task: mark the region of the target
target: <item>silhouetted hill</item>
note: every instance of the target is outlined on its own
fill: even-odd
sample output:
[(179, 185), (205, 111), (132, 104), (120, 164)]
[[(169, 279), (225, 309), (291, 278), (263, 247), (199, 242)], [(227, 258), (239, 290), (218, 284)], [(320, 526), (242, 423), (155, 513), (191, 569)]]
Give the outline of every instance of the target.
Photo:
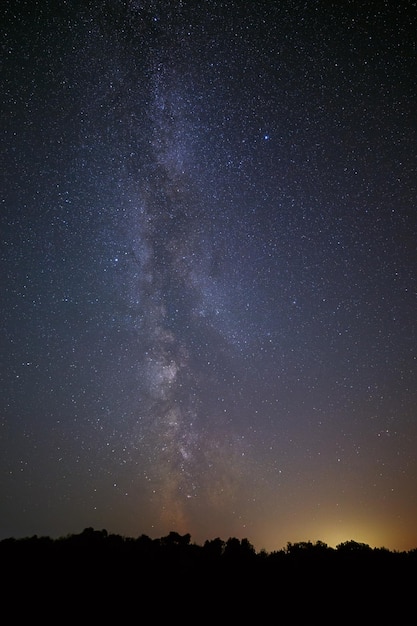
[(417, 549), (406, 552), (393, 552), (383, 548), (372, 548), (365, 544), (349, 541), (332, 548), (321, 542), (288, 543), (285, 549), (269, 553), (256, 551), (248, 540), (235, 538), (206, 540), (203, 546), (192, 543), (190, 534), (182, 535), (175, 532), (154, 540), (145, 535), (133, 538), (108, 533), (104, 530), (86, 528), (83, 532), (56, 539), (35, 536), (21, 539), (9, 538), (0, 542), (0, 560), (2, 567), (3, 612), (11, 604), (15, 621), (40, 616), (44, 623), (108, 619), (120, 622), (125, 619), (148, 622), (146, 615), (152, 615), (152, 621), (181, 619), (182, 623), (203, 623), (247, 619), (257, 623), (292, 624), (307, 624), (314, 620), (321, 624), (340, 623), (371, 624), (380, 620), (397, 626), (417, 623), (414, 598), (417, 564)]

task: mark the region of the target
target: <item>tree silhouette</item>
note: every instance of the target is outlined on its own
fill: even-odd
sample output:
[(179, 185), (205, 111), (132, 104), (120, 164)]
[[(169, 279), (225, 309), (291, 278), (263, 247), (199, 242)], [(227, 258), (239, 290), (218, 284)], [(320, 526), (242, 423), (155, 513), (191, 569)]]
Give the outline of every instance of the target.
[[(48, 601), (79, 611), (74, 618), (105, 619), (114, 611), (114, 619), (120, 621), (121, 607), (144, 614), (151, 611), (160, 619), (184, 618), (184, 611), (191, 598), (196, 608), (192, 622), (224, 620), (234, 622), (241, 619), (263, 624), (274, 613), (278, 622), (333, 624), (342, 615), (345, 622), (364, 623), (388, 622), (400, 626), (415, 623), (414, 587), (417, 570), (417, 548), (406, 552), (393, 552), (351, 540), (339, 544), (335, 549), (320, 541), (288, 542), (285, 548), (271, 553), (261, 550), (258, 554), (248, 539), (229, 538), (225, 541), (218, 537), (204, 542), (203, 547), (191, 542), (191, 535), (172, 531), (165, 536), (153, 539), (146, 535), (131, 538), (87, 527), (81, 533), (55, 539), (35, 536), (20, 539), (8, 538), (0, 541), (0, 560), (3, 572), (8, 573), (2, 586), (4, 611), (9, 605), (9, 600), (19, 595), (34, 613), (42, 614)], [(337, 616), (331, 607), (337, 607)]]

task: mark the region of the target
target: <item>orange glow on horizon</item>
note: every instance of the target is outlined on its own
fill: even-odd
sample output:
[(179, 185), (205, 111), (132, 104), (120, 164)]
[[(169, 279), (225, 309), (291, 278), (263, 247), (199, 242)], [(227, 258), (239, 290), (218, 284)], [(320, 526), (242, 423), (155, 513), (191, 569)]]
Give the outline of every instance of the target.
[(289, 542), (294, 543), (308, 541), (312, 542), (321, 541), (334, 549), (340, 544), (350, 540), (366, 544), (373, 548), (385, 548), (391, 551), (408, 551), (417, 548), (417, 532), (415, 528), (410, 528), (404, 525), (396, 525), (385, 520), (378, 524), (373, 520), (362, 520), (354, 519), (338, 520), (324, 519), (309, 523), (301, 522), (287, 526), (281, 525), (279, 530), (270, 528), (265, 529), (265, 539), (260, 549), (264, 548), (267, 552), (284, 549)]

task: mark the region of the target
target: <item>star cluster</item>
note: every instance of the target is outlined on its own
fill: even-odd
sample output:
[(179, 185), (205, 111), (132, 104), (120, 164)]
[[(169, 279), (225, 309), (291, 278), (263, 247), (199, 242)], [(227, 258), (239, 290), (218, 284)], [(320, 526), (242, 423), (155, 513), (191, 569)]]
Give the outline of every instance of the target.
[(4, 121), (2, 237), (2, 292), (1, 535), (66, 534), (91, 525), (128, 535), (188, 532), (197, 542), (214, 537), (248, 537), (257, 548), (275, 549), (290, 541), (323, 539), (331, 544), (350, 539), (401, 550), (416, 547), (417, 494), (416, 191), (416, 8), (412, 2), (222, 2), (119, 1), (3, 3), (2, 117)]

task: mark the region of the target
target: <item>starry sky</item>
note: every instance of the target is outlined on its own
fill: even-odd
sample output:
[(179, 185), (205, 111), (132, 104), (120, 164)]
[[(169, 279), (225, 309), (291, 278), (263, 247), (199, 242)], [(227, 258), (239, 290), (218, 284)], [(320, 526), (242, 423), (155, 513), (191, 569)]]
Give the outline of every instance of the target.
[(417, 51), (417, 8), (415, 2), (361, 1), (86, 0), (7, 0), (2, 3), (2, 120), (1, 291), (0, 538), (36, 535), (62, 536), (91, 526), (128, 536), (162, 537), (172, 530), (189, 534), (196, 544), (212, 538), (247, 537), (256, 549), (279, 550), (289, 541), (321, 540), (333, 546), (350, 539), (401, 551), (417, 547)]

